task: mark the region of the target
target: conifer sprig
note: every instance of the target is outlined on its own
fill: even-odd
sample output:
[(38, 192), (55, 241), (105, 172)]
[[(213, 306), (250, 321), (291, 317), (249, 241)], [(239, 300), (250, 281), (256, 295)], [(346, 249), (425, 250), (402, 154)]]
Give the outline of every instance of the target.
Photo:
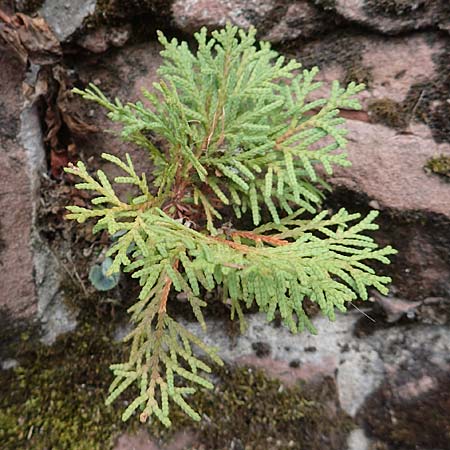
[[(287, 62), (265, 43), (255, 44), (255, 29), (245, 32), (229, 25), (209, 38), (205, 29), (196, 34), (198, 49), (193, 54), (186, 43), (167, 39), (159, 32), (164, 62), (159, 71), (162, 80), (143, 94), (150, 107), (141, 102), (124, 104), (118, 99), (112, 102), (94, 85), (76, 93), (105, 107), (111, 120), (122, 123), (121, 138), (145, 148), (154, 168), (150, 186), (145, 175), (137, 176), (130, 155), (123, 159), (103, 153), (103, 158), (125, 171), (111, 183), (102, 170), (94, 178), (81, 162), (65, 169), (83, 180), (76, 187), (93, 191), (92, 208), (68, 207), (68, 218), (83, 222), (87, 219), (96, 220), (94, 231), (106, 230), (118, 237), (107, 253), (113, 260), (109, 274), (123, 270), (139, 281), (141, 293), (129, 311), (135, 327), (126, 339), (132, 345), (128, 362), (111, 366), (115, 377), (107, 402), (111, 402), (129, 387), (136, 384), (140, 393), (123, 414), (124, 421), (139, 409), (142, 421), (152, 416), (170, 426), (170, 404), (175, 404), (197, 421), (201, 417), (184, 399), (198, 387), (211, 387), (210, 381), (201, 373), (212, 370), (197, 353), (203, 353), (217, 363), (222, 363), (215, 350), (210, 348), (169, 316), (167, 305), (173, 293), (183, 293), (202, 327), (207, 328), (202, 311), (206, 304), (203, 294), (221, 287), (225, 302), (231, 302), (231, 315), (238, 318), (245, 330), (244, 310), (255, 304), (272, 321), (277, 313), (291, 331), (315, 330), (303, 307), (305, 298), (315, 302), (326, 316), (333, 320), (336, 310), (345, 311), (346, 303), (357, 298), (367, 299), (370, 287), (386, 294), (390, 278), (376, 274), (369, 264), (372, 260), (389, 264), (388, 256), (396, 252), (390, 247), (380, 248), (366, 232), (376, 229), (374, 211), (364, 218), (341, 209), (329, 218), (326, 211), (318, 212), (326, 184), (317, 169), (320, 165), (328, 175), (335, 165), (349, 165), (342, 148), (346, 145), (344, 121), (339, 115), (339, 108), (360, 108), (355, 96), (364, 86), (351, 83), (345, 88), (333, 83), (329, 96), (323, 99), (313, 93), (321, 86), (315, 79), (317, 68), (299, 72), (300, 64), (295, 61)], [(249, 212), (255, 225), (260, 224), (265, 210), (273, 219), (253, 230), (236, 230), (232, 222)], [(128, 203), (118, 197), (113, 186), (126, 183), (140, 191)], [(231, 208), (235, 216), (228, 227), (224, 223), (224, 213)], [(165, 142), (157, 147), (152, 135), (159, 135)], [(311, 219), (305, 218), (305, 213), (316, 215)]]

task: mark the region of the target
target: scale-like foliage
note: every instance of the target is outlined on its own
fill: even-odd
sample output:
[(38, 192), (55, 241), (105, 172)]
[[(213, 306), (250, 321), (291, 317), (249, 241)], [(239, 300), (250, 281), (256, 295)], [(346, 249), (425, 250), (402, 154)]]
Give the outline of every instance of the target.
[[(357, 298), (367, 299), (367, 289), (373, 287), (386, 294), (389, 278), (377, 275), (368, 264), (372, 259), (388, 264), (387, 256), (395, 252), (391, 247), (380, 248), (365, 232), (376, 229), (374, 211), (364, 218), (341, 210), (329, 218), (326, 211), (318, 212), (326, 184), (318, 172), (318, 165), (330, 175), (333, 165), (349, 165), (342, 148), (346, 146), (344, 121), (339, 115), (339, 108), (360, 108), (355, 96), (364, 86), (351, 83), (344, 89), (335, 81), (326, 99), (314, 94), (322, 83), (314, 81), (318, 69), (299, 71), (301, 65), (294, 61), (287, 62), (265, 43), (255, 44), (255, 29), (245, 32), (229, 26), (208, 38), (205, 28), (195, 35), (199, 46), (193, 54), (185, 42), (169, 41), (159, 33), (164, 62), (160, 69), (161, 81), (153, 85), (153, 92), (143, 91), (147, 104), (110, 102), (94, 84), (77, 93), (104, 106), (111, 120), (122, 123), (121, 137), (146, 149), (154, 168), (150, 187), (145, 175), (137, 176), (128, 153), (125, 161), (106, 153), (101, 156), (124, 171), (124, 176), (114, 178), (114, 183), (127, 183), (140, 191), (129, 203), (120, 199), (103, 171), (97, 171), (97, 179), (90, 175), (82, 162), (65, 170), (83, 179), (76, 187), (96, 192), (92, 209), (70, 206), (68, 218), (84, 222), (87, 218), (96, 220), (94, 231), (107, 230), (110, 235), (118, 236), (107, 255), (113, 259), (109, 274), (123, 270), (139, 280), (141, 293), (129, 312), (135, 327), (125, 340), (132, 342), (129, 362), (112, 366), (115, 377), (107, 402), (112, 401), (134, 383), (141, 393), (122, 414), (125, 421), (138, 409), (144, 422), (152, 414), (166, 425), (170, 424), (169, 401), (175, 403), (194, 419), (201, 418), (185, 400), (185, 396), (194, 392), (196, 386), (211, 387), (210, 381), (201, 374), (211, 369), (198, 354), (199, 349), (217, 363), (222, 363), (215, 352), (169, 316), (166, 308), (171, 292), (184, 293), (199, 323), (206, 327), (202, 313), (204, 293), (221, 287), (225, 299), (231, 302), (232, 317), (237, 316), (244, 330), (243, 310), (255, 304), (272, 320), (277, 312), (292, 332), (314, 329), (303, 308), (304, 298), (317, 303), (323, 313), (333, 320), (335, 308), (345, 312), (346, 303)], [(264, 211), (270, 214), (273, 221), (253, 230), (238, 230), (222, 221), (225, 210), (233, 211), (237, 219), (247, 212), (251, 213), (254, 225), (259, 225)], [(165, 141), (158, 148), (152, 139), (155, 134)], [(300, 218), (311, 213), (317, 214), (311, 219)]]

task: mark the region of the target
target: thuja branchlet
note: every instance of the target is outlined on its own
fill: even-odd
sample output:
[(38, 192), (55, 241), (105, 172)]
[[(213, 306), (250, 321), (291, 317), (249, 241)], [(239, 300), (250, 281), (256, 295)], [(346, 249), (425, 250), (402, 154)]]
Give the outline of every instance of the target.
[[(319, 69), (302, 70), (299, 63), (282, 57), (265, 42), (256, 43), (254, 28), (246, 32), (229, 25), (209, 36), (205, 28), (196, 34), (197, 48), (193, 53), (187, 44), (158, 34), (163, 62), (159, 70), (160, 81), (141, 93), (147, 102), (123, 103), (118, 99), (111, 101), (92, 83), (84, 90), (74, 89), (75, 93), (104, 107), (110, 119), (121, 124), (120, 138), (141, 147), (151, 163), (151, 174), (137, 174), (129, 153), (122, 159), (105, 152), (101, 157), (120, 168), (124, 174), (111, 180), (99, 169), (94, 178), (82, 162), (65, 170), (83, 180), (76, 187), (93, 191), (92, 208), (68, 206), (68, 217), (81, 223), (89, 219), (95, 220), (94, 233), (103, 230), (117, 237), (107, 254), (113, 261), (108, 273), (128, 272), (138, 280), (141, 288), (139, 296), (129, 310), (134, 328), (124, 340), (130, 343), (129, 360), (110, 366), (115, 376), (106, 402), (111, 403), (130, 386), (135, 385), (139, 393), (123, 413), (124, 421), (139, 410), (141, 422), (156, 416), (165, 426), (170, 426), (170, 407), (176, 404), (195, 421), (201, 417), (186, 400), (198, 387), (213, 388), (209, 376), (211, 362), (222, 363), (216, 351), (170, 316), (166, 306), (179, 292), (186, 298), (203, 329), (207, 327), (202, 313), (207, 291), (220, 291), (244, 331), (245, 325), (244, 310), (256, 306), (271, 322), (277, 315), (293, 333), (307, 329), (314, 334), (315, 330), (304, 309), (304, 300), (316, 303), (324, 315), (335, 320), (335, 310), (344, 311), (351, 300), (368, 299), (368, 287), (386, 294), (390, 277), (377, 275), (369, 263), (376, 261), (389, 264), (387, 256), (396, 252), (389, 246), (380, 248), (366, 232), (377, 229), (375, 211), (362, 218), (343, 209), (333, 214), (320, 208), (324, 193), (329, 187), (322, 175), (333, 173), (333, 166), (348, 166), (344, 120), (339, 114), (340, 109), (360, 109), (360, 104), (355, 97), (365, 86), (353, 82), (342, 88), (336, 80), (325, 98), (316, 93), (321, 83), (315, 80)], [(139, 193), (126, 202), (118, 196), (112, 184), (126, 184)], [(250, 222), (253, 224), (240, 230), (237, 224)]]

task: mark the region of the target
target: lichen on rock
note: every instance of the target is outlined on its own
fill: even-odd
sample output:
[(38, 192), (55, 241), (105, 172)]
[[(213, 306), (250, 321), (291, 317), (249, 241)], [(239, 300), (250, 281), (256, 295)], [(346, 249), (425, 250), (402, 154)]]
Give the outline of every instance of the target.
[(441, 154), (441, 155), (431, 158), (426, 162), (425, 168), (435, 174), (442, 176), (446, 181), (450, 181), (450, 155)]

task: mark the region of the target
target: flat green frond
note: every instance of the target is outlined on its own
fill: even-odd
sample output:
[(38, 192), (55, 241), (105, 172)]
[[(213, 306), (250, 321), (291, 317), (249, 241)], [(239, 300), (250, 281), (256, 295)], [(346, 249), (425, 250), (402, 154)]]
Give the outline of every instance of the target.
[[(108, 166), (93, 175), (82, 162), (64, 169), (81, 180), (76, 186), (91, 193), (91, 207), (68, 206), (67, 218), (82, 223), (91, 218), (94, 223), (93, 232), (106, 230), (113, 240), (106, 254), (113, 261), (106, 276), (123, 271), (139, 282), (140, 291), (134, 304), (128, 310), (134, 328), (124, 339), (130, 346), (128, 361), (110, 366), (115, 377), (106, 402), (111, 403), (132, 385), (137, 391), (136, 397), (123, 412), (124, 421), (139, 413), (141, 422), (153, 417), (169, 427), (172, 407), (178, 407), (194, 420), (200, 420), (201, 414), (187, 400), (197, 389), (210, 389), (212, 364), (222, 364), (219, 354), (169, 315), (175, 297), (186, 302), (205, 332), (207, 324), (201, 311), (207, 305), (205, 292), (220, 292), (230, 309), (231, 318), (239, 319), (241, 330), (245, 331), (245, 309), (256, 306), (271, 322), (277, 315), (292, 332), (315, 329), (304, 308), (305, 301), (313, 302), (331, 320), (353, 300), (368, 298), (371, 288), (386, 294), (390, 277), (378, 275), (372, 266), (373, 262), (387, 264), (394, 251), (390, 246), (380, 248), (369, 233), (377, 229), (375, 211), (362, 218), (343, 209), (331, 215), (321, 209), (324, 193), (331, 188), (322, 177), (332, 174), (336, 166), (350, 166), (346, 152), (347, 130), (339, 109), (360, 109), (357, 95), (365, 86), (352, 83), (345, 87), (334, 81), (325, 96), (317, 79), (318, 67), (300, 71), (301, 65), (280, 55), (266, 42), (256, 43), (256, 29), (245, 31), (229, 24), (223, 29), (208, 33), (205, 27), (195, 34), (196, 49), (192, 51), (187, 43), (158, 34), (163, 61), (152, 89), (142, 91), (143, 100), (132, 103), (109, 99), (95, 84), (74, 92), (106, 109), (109, 119), (119, 125), (121, 139), (144, 149), (149, 159), (150, 173), (137, 174), (130, 154), (123, 157), (103, 153), (101, 158), (121, 171), (114, 179), (107, 178)], [(235, 230), (236, 219), (253, 220), (254, 230)], [(129, 195), (118, 195), (125, 184), (130, 187)]]

